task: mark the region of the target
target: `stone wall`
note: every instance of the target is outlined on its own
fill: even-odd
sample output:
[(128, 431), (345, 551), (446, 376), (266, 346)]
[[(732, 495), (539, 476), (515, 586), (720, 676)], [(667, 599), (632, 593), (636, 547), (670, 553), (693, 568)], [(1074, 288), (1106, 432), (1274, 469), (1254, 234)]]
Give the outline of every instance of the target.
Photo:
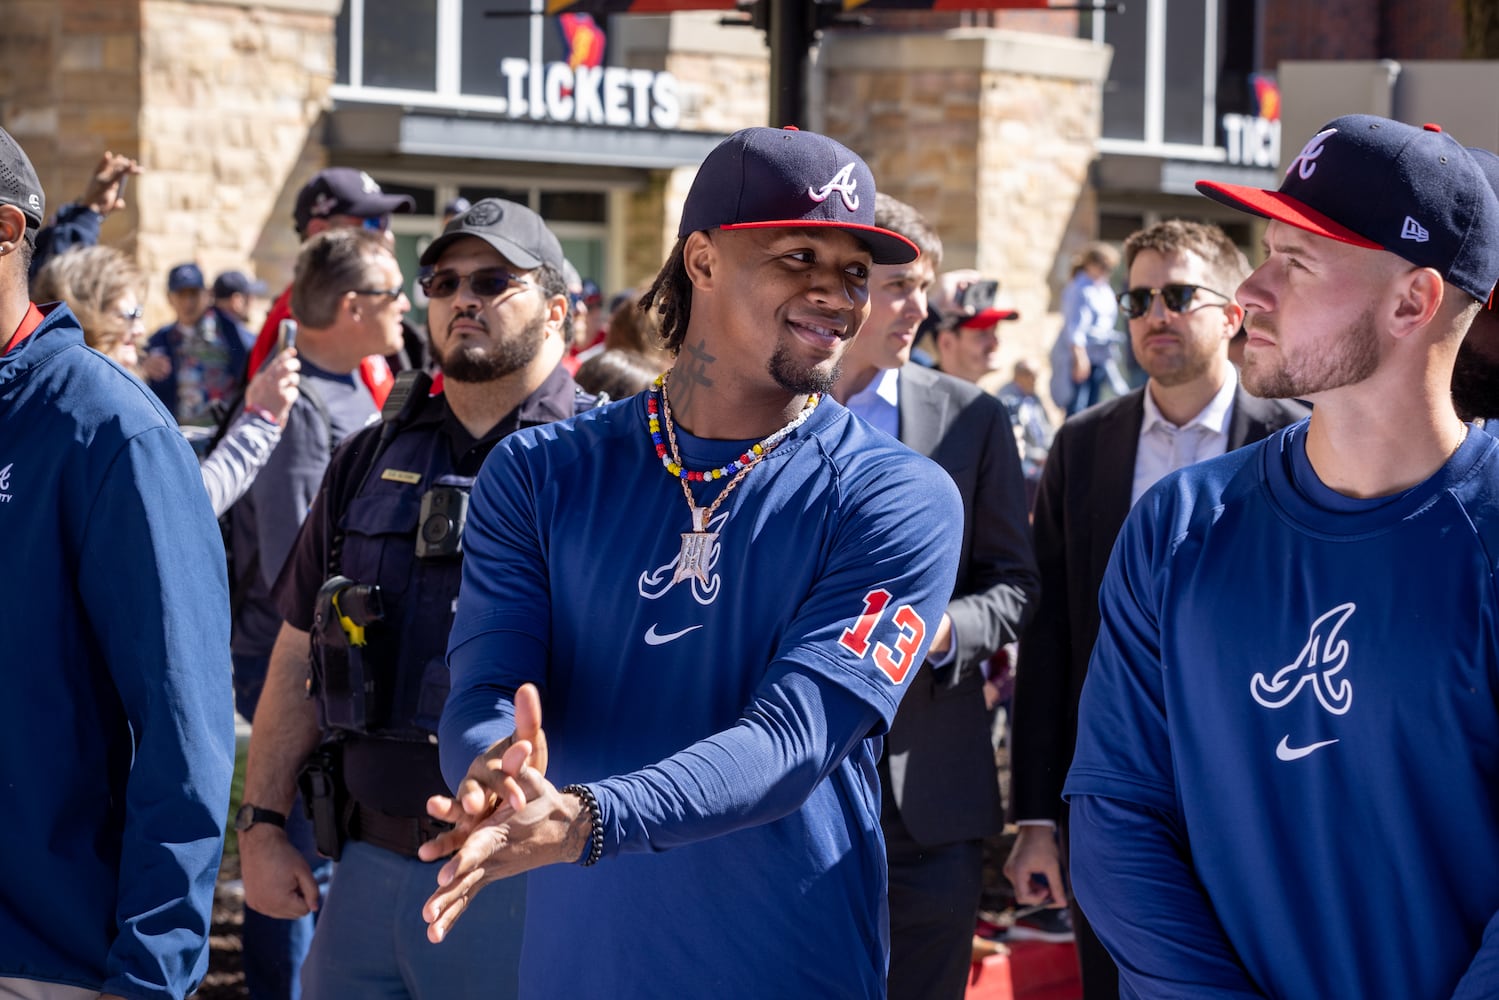
[(147, 305), (148, 325), (166, 321), (165, 274), (176, 263), (196, 259), (209, 275), (234, 267), (256, 273), (276, 288), (288, 281), (298, 242), (290, 224), (294, 191), (324, 163), (317, 127), (333, 76), (333, 22), (340, 0), (264, 0), (254, 3), (219, 0), (11, 0), (6, 6), (6, 30), (0, 38), (0, 119), (29, 152), (47, 191), (49, 212), (78, 196), (104, 149), (138, 158), (145, 172), (129, 184), (126, 209), (105, 221), (102, 240), (134, 254), (152, 282)]
[[(327, 106), (334, 70), (333, 21), (339, 0), (241, 4), (193, 0), (143, 0), (141, 20), (140, 158), (145, 172), (136, 186), (140, 210), (137, 258), (155, 280), (178, 262), (197, 259), (209, 276), (232, 267), (255, 273), (277, 291), (288, 281), (298, 244), (290, 216), (297, 189), (325, 163), (316, 125)], [(165, 299), (153, 290), (150, 303), (165, 317)]]
[(943, 270), (973, 267), (999, 279), (1023, 317), (1002, 327), (1006, 371), (1021, 356), (1043, 365), (1061, 320), (1055, 315), (1057, 259), (1069, 256), (1095, 235), (1096, 215), (1089, 175), (1101, 122), (1101, 84), (1107, 74), (1109, 49), (1089, 42), (994, 29), (962, 29), (936, 34), (896, 36), (841, 35), (824, 46), (819, 63), (825, 76), (822, 129), (854, 148), (869, 161), (880, 189), (917, 207), (936, 227), (946, 246)]
[[(723, 25), (720, 11), (625, 18), (615, 28), (611, 41), (626, 64), (673, 73), (680, 85), (683, 131), (727, 134), (744, 127), (767, 124), (769, 97), (769, 61), (763, 33), (757, 29)], [(628, 286), (651, 282), (674, 245), (683, 202), (696, 174), (696, 165), (669, 170), (653, 171), (648, 186), (628, 195), (624, 217), (622, 281)]]
[[(131, 156), (139, 155), (140, 59), (140, 3), (135, 0), (11, 0), (5, 6), (5, 24), (0, 45), (0, 120), (29, 154), (44, 186), (49, 212), (80, 195), (94, 166), (105, 149)], [(107, 220), (103, 238), (128, 250), (133, 248), (139, 218), (138, 191), (126, 191), (130, 207)]]

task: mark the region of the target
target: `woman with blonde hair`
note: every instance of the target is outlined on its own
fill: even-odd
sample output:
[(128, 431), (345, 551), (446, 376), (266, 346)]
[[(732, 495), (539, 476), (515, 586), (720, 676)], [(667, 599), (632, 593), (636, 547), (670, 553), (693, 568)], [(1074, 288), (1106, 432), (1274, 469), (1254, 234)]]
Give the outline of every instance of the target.
[(140, 377), (138, 345), (146, 336), (143, 305), (147, 284), (145, 275), (128, 256), (113, 247), (93, 246), (71, 250), (49, 260), (33, 282), (32, 297), (37, 302), (65, 301), (81, 323), (88, 345)]
[[(93, 246), (71, 250), (50, 259), (33, 282), (31, 299), (36, 302), (65, 301), (81, 323), (86, 343), (140, 378), (139, 345), (146, 337), (143, 304), (147, 284), (144, 274), (128, 256), (113, 247)], [(271, 360), (246, 386), (241, 412), (236, 415), (217, 444), (200, 465), (204, 485), (216, 515), (222, 515), (246, 491), (280, 440), (282, 424), (299, 393), (299, 363), (290, 347)]]

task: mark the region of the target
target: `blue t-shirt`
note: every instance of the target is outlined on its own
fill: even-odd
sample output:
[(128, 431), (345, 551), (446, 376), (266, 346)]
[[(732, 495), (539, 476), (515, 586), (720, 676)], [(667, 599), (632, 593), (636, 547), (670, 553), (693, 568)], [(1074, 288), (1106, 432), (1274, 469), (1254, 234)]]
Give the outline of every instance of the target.
[[(1167, 476), (1133, 510), (1117, 542), (1101, 594), (1102, 627), (1082, 696), (1077, 751), (1064, 794), (1087, 820), (1072, 841), (1083, 870), (1110, 856), (1112, 877), (1078, 880), (1079, 897), (1121, 963), (1127, 995), (1161, 995), (1164, 981), (1192, 996), (1237, 995), (1217, 972), (1166, 961), (1137, 927), (1218, 923), (1233, 959), (1260, 994), (1278, 998), (1495, 996), (1499, 935), (1479, 947), (1499, 907), (1499, 614), (1494, 583), (1499, 527), (1499, 442), (1473, 431), (1448, 462), (1426, 481), (1393, 497), (1354, 501), (1323, 486), (1306, 460), (1304, 421), (1252, 446)], [(1153, 864), (1086, 816), (1098, 798), (1134, 808), (1176, 838), (1176, 851)], [(1183, 885), (1151, 887), (1184, 860), (1207, 902), (1203, 921), (1166, 904)]]
[[(881, 740), (951, 595), (960, 541), (961, 502), (941, 468), (856, 420), (831, 399), (738, 485), (709, 523), (718, 534), (704, 577), (673, 583), (675, 564), (692, 521), (679, 483), (664, 472), (648, 437), (644, 394), (567, 421), (514, 434), (495, 447), (476, 484), (465, 535), (463, 582), (449, 650), (454, 685), (442, 720), (443, 773), (456, 785), (475, 755), (512, 730), (509, 695), (525, 680), (540, 685), (553, 783), (589, 782), (604, 814), (605, 856), (596, 867), (552, 866), (530, 874), (522, 975), (523, 996), (656, 996), (672, 988), (711, 996), (883, 997), (886, 960), (885, 867), (875, 766)], [(720, 466), (753, 443), (702, 440), (677, 432), (688, 468)], [(700, 505), (723, 487), (693, 485)]]

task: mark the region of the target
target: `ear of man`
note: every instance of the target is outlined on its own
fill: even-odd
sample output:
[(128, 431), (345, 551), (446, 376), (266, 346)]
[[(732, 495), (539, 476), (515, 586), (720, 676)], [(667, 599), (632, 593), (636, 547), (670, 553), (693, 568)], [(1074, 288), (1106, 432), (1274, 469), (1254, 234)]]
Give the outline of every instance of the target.
[(17, 245), (24, 239), (26, 230), (26, 219), (20, 209), (12, 205), (6, 204), (0, 206), (0, 252), (8, 254), (14, 251)]
[(569, 299), (566, 295), (556, 294), (546, 299), (544, 306), (548, 331), (562, 334), (569, 317), (570, 307)]
[(707, 231), (700, 230), (689, 234), (684, 245), (683, 254), (684, 269), (695, 288), (703, 290), (711, 290), (713, 286), (713, 273), (716, 267), (719, 249), (715, 242)]
[(1393, 280), (1388, 288), (1392, 300), (1387, 310), (1390, 334), (1399, 340), (1430, 330), (1435, 325), (1449, 327), (1455, 318), (1451, 314), (1457, 295), (1449, 296), (1441, 275), (1432, 268), (1417, 267), (1408, 269)]

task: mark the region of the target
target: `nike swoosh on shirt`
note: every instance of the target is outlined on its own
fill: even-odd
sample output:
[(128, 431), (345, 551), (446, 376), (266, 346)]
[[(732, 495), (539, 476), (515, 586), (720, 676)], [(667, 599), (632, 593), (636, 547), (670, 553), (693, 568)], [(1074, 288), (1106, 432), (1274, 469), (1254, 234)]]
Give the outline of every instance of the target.
[(664, 634), (658, 633), (656, 624), (653, 624), (644, 635), (644, 639), (647, 644), (655, 646), (665, 644), (704, 626), (701, 624), (693, 625), (678, 631)]
[(1327, 740), (1300, 747), (1293, 747), (1288, 744), (1288, 736), (1284, 736), (1276, 748), (1276, 757), (1282, 761), (1291, 761), (1303, 758), (1324, 747), (1337, 743), (1338, 739)]

